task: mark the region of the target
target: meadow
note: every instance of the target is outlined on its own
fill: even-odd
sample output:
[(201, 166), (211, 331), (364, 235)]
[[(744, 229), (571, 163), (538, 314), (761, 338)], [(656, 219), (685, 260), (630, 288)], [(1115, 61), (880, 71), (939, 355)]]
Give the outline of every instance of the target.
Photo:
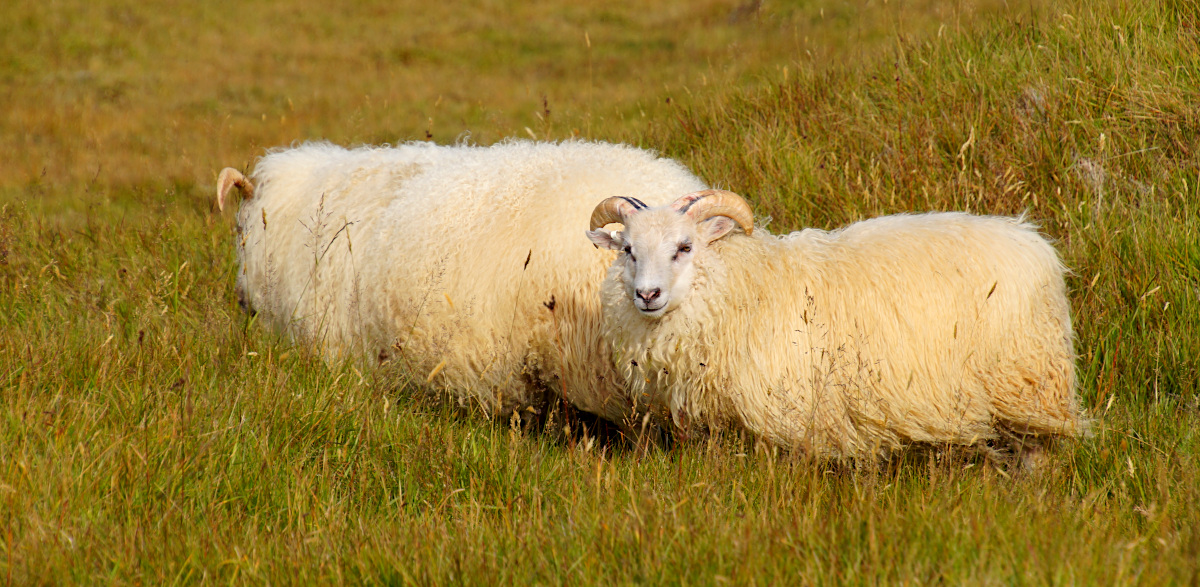
[[(196, 3), (17, 0), (0, 21), (0, 449), (0, 579), (7, 583), (792, 584), (1197, 584), (1200, 575), (1200, 26), (1194, 1), (882, 2), (654, 0), (631, 7), (489, 0), (460, 3)], [(489, 144), (507, 137), (625, 141), (677, 158), (710, 183), (743, 193), (775, 232), (838, 225), (879, 214), (933, 209), (1028, 215), (1054, 242), (1069, 265), (1081, 398), (1093, 423), (1090, 436), (1056, 445), (1034, 472), (1007, 467), (963, 451), (915, 450), (881, 463), (823, 463), (768, 448), (739, 433), (659, 446), (584, 433), (556, 434), (514, 427), (442, 403), (404, 373), (355, 363), (331, 364), (249, 319), (236, 304), (233, 214), (214, 207), (215, 173), (224, 166), (247, 167), (268, 148), (310, 139), (352, 144), (424, 140)]]

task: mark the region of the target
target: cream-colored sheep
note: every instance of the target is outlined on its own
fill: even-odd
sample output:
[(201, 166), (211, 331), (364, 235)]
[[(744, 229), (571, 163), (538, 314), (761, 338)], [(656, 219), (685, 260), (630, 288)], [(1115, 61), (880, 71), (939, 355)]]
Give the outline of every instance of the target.
[(680, 193), (704, 188), (703, 183), (677, 163), (628, 146), (588, 142), (542, 143), (512, 141), (489, 147), (407, 144), (394, 147), (349, 149), (318, 143), (275, 151), (259, 160), (250, 179), (229, 168), (221, 173), (217, 200), (223, 206), (227, 192), (237, 185), (247, 197), (238, 211), (239, 300), (266, 322), (322, 349), (329, 356), (390, 357), (407, 362), (418, 376), (430, 378), (430, 384), (496, 415), (539, 404), (560, 394), (581, 409), (620, 423), (630, 413), (627, 400), (616, 380), (602, 335), (599, 287), (612, 255), (601, 256), (574, 231), (589, 217), (596, 200), (627, 194), (662, 203)]
[[(832, 232), (810, 229), (781, 236), (753, 230), (751, 210), (737, 194), (708, 189), (660, 207), (641, 207), (619, 199), (606, 200), (594, 211), (589, 236), (596, 245), (624, 252), (612, 264), (602, 290), (606, 331), (615, 359), (639, 405), (684, 430), (737, 424), (777, 444), (832, 458), (880, 455), (914, 443), (975, 445), (989, 440), (1026, 441), (1079, 434), (1083, 429), (1076, 392), (1072, 328), (1061, 263), (1053, 247), (1031, 225), (1019, 219), (951, 213), (888, 216), (860, 222)], [(624, 223), (623, 233), (600, 230), (608, 223)]]

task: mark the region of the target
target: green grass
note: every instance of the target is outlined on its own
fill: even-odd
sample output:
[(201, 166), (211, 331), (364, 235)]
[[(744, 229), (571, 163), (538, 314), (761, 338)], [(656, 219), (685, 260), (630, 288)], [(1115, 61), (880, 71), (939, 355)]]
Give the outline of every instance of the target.
[[(427, 6), (423, 4), (154, 6), (114, 3), (19, 3), (0, 25), (0, 77), (7, 106), (0, 117), (0, 400), (0, 580), (10, 583), (338, 582), (555, 584), (560, 583), (1187, 584), (1200, 576), (1200, 139), (1200, 36), (1193, 3), (871, 4), (856, 11), (841, 5), (764, 3), (756, 13), (726, 2), (584, 9), (552, 3)], [(634, 142), (679, 158), (708, 181), (746, 194), (777, 232), (900, 211), (947, 209), (1027, 215), (1054, 238), (1070, 268), (1082, 398), (1095, 422), (1090, 437), (1056, 446), (1036, 473), (997, 469), (976, 455), (915, 451), (881, 464), (827, 464), (774, 452), (735, 432), (667, 449), (519, 429), (444, 405), (394, 371), (328, 364), (250, 320), (236, 308), (232, 217), (214, 212), (211, 186), (218, 168), (248, 162), (264, 148), (315, 137), (350, 143), (425, 139), (449, 143), (465, 131), (482, 144), (507, 136), (588, 137)]]

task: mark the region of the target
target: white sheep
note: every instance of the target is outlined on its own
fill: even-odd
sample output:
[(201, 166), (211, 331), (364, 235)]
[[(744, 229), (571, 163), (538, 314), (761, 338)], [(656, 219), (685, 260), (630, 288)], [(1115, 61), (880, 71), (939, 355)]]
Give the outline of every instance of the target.
[[(708, 189), (656, 208), (622, 199), (606, 199), (594, 211), (588, 236), (598, 246), (623, 252), (612, 264), (602, 289), (606, 335), (635, 402), (686, 432), (707, 427), (739, 425), (774, 443), (828, 458), (879, 456), (909, 444), (980, 444), (999, 439), (999, 446), (1035, 450), (1046, 437), (1078, 435), (1083, 429), (1076, 392), (1072, 328), (1061, 263), (1053, 247), (1022, 219), (949, 213), (889, 216), (858, 222), (832, 232), (810, 229), (778, 237), (753, 228), (753, 215), (745, 200), (730, 192)], [(601, 230), (609, 223), (623, 223), (623, 233)]]
[(406, 144), (394, 147), (346, 149), (320, 142), (274, 151), (259, 160), (250, 179), (233, 169), (223, 170), (218, 181), (218, 204), (223, 207), (227, 193), (236, 185), (246, 197), (237, 214), (239, 269), (237, 289), (240, 303), (271, 324), (335, 357), (359, 356), (400, 359), (431, 385), (498, 416), (562, 395), (576, 407), (621, 424), (630, 411), (603, 340), (599, 291), (609, 259), (598, 257), (590, 243), (573, 237), (599, 199), (629, 193), (653, 202), (668, 202), (675, 194), (704, 188), (703, 183), (676, 162), (628, 146), (589, 142), (540, 143), (513, 141), (489, 147)]

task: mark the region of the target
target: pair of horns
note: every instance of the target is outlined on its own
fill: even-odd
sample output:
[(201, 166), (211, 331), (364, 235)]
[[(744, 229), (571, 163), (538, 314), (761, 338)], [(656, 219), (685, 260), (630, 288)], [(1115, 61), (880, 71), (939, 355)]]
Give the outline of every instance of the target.
[[(751, 234), (753, 229), (753, 214), (749, 206), (742, 197), (735, 193), (716, 189), (708, 189), (682, 196), (669, 205), (678, 213), (687, 215), (697, 223), (719, 216), (726, 216), (738, 223), (746, 234)], [(619, 223), (626, 224), (626, 219), (649, 206), (635, 198), (616, 196), (604, 200), (594, 209), (590, 221), (591, 230), (596, 230), (610, 223)]]
[(242, 173), (233, 168), (224, 168), (219, 175), (217, 183), (217, 197), (218, 209), (223, 211), (226, 196), (233, 187), (237, 187), (247, 199), (252, 198), (254, 194), (254, 185)]

